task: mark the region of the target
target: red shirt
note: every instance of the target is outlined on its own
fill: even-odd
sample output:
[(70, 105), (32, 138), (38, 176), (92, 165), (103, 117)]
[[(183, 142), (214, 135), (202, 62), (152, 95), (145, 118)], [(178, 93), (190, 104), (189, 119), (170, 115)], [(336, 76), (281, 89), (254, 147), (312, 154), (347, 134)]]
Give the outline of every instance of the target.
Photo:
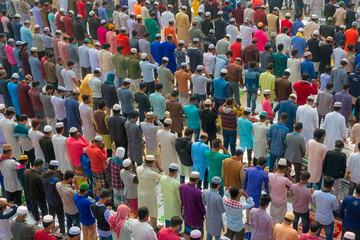
[(302, 80), (296, 83), (295, 83), (293, 87), (296, 92), (297, 98), (296, 104), (303, 105), (306, 103), (307, 97), (311, 95), (311, 94), (314, 95), (318, 94), (317, 86), (316, 84), (312, 84), (306, 81), (302, 81)]
[(46, 73), (44, 67), (44, 62), (46, 62), (48, 58), (49, 57), (45, 56), (41, 58), (41, 71), (42, 77), (43, 79), (47, 79)]
[(291, 22), (287, 20), (282, 20), (281, 23), (281, 33), (283, 33), (283, 29), (284, 27), (288, 27), (289, 31), (289, 35), (291, 36), (291, 30), (292, 22)]
[(128, 36), (121, 33), (119, 33), (119, 35), (117, 37), (117, 41), (118, 45), (122, 45), (124, 47), (123, 49), (123, 53), (121, 54), (126, 55), (130, 53), (129, 37)]
[(63, 19), (64, 24), (66, 33), (70, 36), (74, 36), (74, 31), (73, 27), (74, 21), (69, 15), (66, 15)]
[(47, 233), (42, 230), (37, 230), (34, 235), (34, 240), (56, 240), (56, 237), (54, 236), (49, 233)]
[(171, 230), (168, 228), (162, 228), (158, 233), (158, 240), (179, 240), (181, 239), (178, 235), (177, 233), (172, 230)]
[(240, 42), (236, 42), (232, 44), (231, 43), (230, 49), (233, 53), (233, 55), (231, 59), (230, 63), (233, 63), (234, 62), (236, 58), (241, 58), (242, 60), (242, 50), (241, 52), (242, 44)]
[(62, 30), (60, 31), (65, 32), (65, 27), (64, 22), (59, 19), (62, 17), (63, 17), (60, 13), (56, 15), (56, 21), (57, 29)]
[(104, 173), (105, 167), (105, 162), (107, 159), (107, 154), (105, 148), (101, 148), (101, 150), (98, 146), (94, 145), (90, 145), (89, 147), (86, 147), (86, 153), (88, 156), (90, 160), (91, 164), (91, 168), (92, 172), (97, 174)]
[(78, 14), (82, 16), (82, 19), (86, 19), (86, 16), (85, 3), (81, 1), (77, 1), (76, 4), (78, 12)]

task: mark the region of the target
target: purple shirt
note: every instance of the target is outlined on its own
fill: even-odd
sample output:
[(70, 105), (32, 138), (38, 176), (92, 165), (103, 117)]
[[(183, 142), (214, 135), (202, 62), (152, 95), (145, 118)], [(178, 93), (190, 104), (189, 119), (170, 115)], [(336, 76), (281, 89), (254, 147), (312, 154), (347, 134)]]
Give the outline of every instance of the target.
[(180, 188), (180, 196), (181, 200), (184, 210), (184, 220), (186, 224), (192, 227), (200, 228), (203, 226), (203, 222), (204, 216), (206, 213), (205, 208), (203, 204), (201, 194), (201, 190), (199, 189), (194, 185), (183, 183)]
[(330, 83), (330, 75), (326, 73), (324, 73), (320, 75), (320, 83), (321, 85), (320, 90), (323, 91), (326, 89), (326, 86), (329, 81)]
[(250, 210), (250, 215), (252, 226), (252, 233), (251, 240), (270, 240), (270, 239), (273, 235), (273, 221), (271, 216), (264, 210), (258, 208), (254, 208)]
[(349, 93), (348, 93), (343, 90), (342, 91), (335, 94), (334, 97), (334, 102), (341, 102), (342, 104), (342, 106), (340, 112), (345, 118), (347, 120), (349, 119), (349, 115), (352, 110), (352, 99)]
[(290, 196), (292, 196), (294, 198), (293, 203), (292, 202), (294, 212), (299, 213), (306, 213), (309, 209), (309, 203), (312, 203), (312, 194), (310, 190), (310, 189), (307, 188), (306, 185), (300, 184), (292, 184), (290, 188)]

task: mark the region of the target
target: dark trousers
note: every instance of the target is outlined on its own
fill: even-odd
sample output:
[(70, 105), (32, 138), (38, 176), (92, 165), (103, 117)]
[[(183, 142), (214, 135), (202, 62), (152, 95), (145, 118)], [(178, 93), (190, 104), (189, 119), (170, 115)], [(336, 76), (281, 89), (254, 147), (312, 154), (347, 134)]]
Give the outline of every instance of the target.
[(103, 98), (92, 98), (93, 102), (93, 109), (94, 111), (98, 110), (98, 105), (99, 101), (103, 100), (101, 99)]
[(232, 240), (234, 239), (234, 235), (235, 236), (235, 240), (243, 240), (244, 238), (245, 233), (245, 229), (244, 228), (239, 232), (232, 231), (231, 229), (227, 228), (227, 232), (226, 232), (225, 236)]
[(247, 149), (247, 155), (249, 163), (250, 164), (251, 163), (252, 155), (252, 149)]
[(57, 216), (59, 223), (60, 229), (60, 233), (65, 233), (65, 218), (63, 206), (62, 204), (55, 206), (49, 204), (49, 214), (52, 215), (55, 220), (55, 215)]
[(43, 217), (48, 214), (48, 208), (46, 202), (45, 198), (44, 200), (31, 201), (32, 207), (32, 212), (36, 222), (40, 220), (38, 208), (40, 208), (42, 214), (42, 218)]
[(151, 94), (155, 92), (155, 82), (153, 81), (151, 82), (145, 82), (145, 83), (147, 87), (145, 93), (147, 95)]
[(6, 191), (6, 198), (8, 202), (13, 202), (17, 205), (20, 206), (22, 203), (22, 191), (20, 191), (10, 192)]
[(7, 79), (11, 78), (12, 72), (12, 68), (10, 64), (7, 59), (2, 59), (2, 65), (3, 65), (5, 72), (6, 70), (7, 75)]
[(65, 213), (66, 217), (67, 227), (66, 225), (67, 229), (67, 233), (69, 233), (69, 231), (72, 226), (76, 226), (80, 228), (81, 228), (80, 223), (80, 214), (79, 212), (73, 215), (71, 215), (67, 213)]
[(309, 211), (308, 211), (304, 213), (298, 213), (294, 211), (293, 211), (295, 218), (293, 222), (293, 227), (296, 231), (298, 227), (299, 218), (300, 220), (300, 217), (303, 225), (303, 229), (302, 232), (305, 233), (309, 232), (310, 222), (310, 220)]
[[(208, 188), (209, 183), (207, 179), (208, 179), (208, 169), (205, 170), (204, 181), (200, 180), (199, 181), (197, 184), (197, 188), (199, 188), (201, 190), (209, 189)], [(203, 184), (203, 188), (202, 186)]]
[(218, 110), (220, 106), (221, 106), (225, 103), (226, 99), (218, 99), (214, 97), (215, 105), (215, 109)]
[(32, 166), (33, 166), (35, 158), (34, 149), (33, 147), (32, 149), (28, 151), (24, 151), (24, 155), (27, 155), (29, 160), (28, 166), (30, 169), (30, 164), (32, 168)]
[(300, 182), (300, 178), (302, 163), (291, 163), (291, 162), (287, 160), (287, 166), (290, 167), (292, 166), (290, 165), (294, 165), (295, 171), (295, 178), (297, 183)]
[(82, 67), (81, 68), (82, 79), (83, 77), (84, 79), (87, 74), (91, 74), (91, 67), (86, 68)]
[(321, 121), (325, 119), (325, 116), (322, 115), (318, 115), (319, 123), (319, 127), (321, 123)]
[[(180, 133), (177, 133), (177, 137), (182, 137), (183, 136), (182, 132), (178, 132)], [(171, 133), (175, 134), (174, 130), (173, 132), (172, 130)]]
[[(324, 226), (326, 238), (324, 239), (329, 240), (333, 240), (334, 224), (334, 222), (330, 223), (329, 225), (322, 225), (321, 228), (322, 229), (323, 226)], [(318, 236), (320, 236), (320, 232), (322, 231), (320, 230), (317, 235)]]
[(271, 153), (270, 156), (269, 171), (269, 172), (273, 172), (274, 170), (274, 166), (275, 162), (276, 162), (281, 158), (283, 158), (284, 154), (280, 156), (281, 155), (275, 155)]
[(351, 195), (352, 196), (356, 187), (356, 183), (351, 181), (350, 180), (350, 185), (348, 195)]
[(230, 148), (231, 154), (234, 154), (236, 145), (236, 138), (237, 134), (236, 130), (231, 130), (223, 129), (223, 145), (227, 151), (230, 144)]

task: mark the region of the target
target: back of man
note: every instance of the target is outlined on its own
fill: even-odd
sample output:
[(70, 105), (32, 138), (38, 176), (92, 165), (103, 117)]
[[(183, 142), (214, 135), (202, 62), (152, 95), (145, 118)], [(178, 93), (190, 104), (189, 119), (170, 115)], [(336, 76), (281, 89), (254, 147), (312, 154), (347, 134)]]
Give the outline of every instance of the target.
[(298, 238), (298, 233), (291, 225), (283, 224), (285, 223), (279, 224), (279, 223), (274, 226), (274, 231), (273, 233), (277, 240), (297, 240)]

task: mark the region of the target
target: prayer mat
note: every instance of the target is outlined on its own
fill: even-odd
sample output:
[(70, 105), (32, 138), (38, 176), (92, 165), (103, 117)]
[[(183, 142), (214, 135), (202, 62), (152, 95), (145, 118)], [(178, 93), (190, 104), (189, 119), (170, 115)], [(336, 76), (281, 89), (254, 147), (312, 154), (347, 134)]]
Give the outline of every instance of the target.
[[(334, 224), (334, 228), (333, 239), (336, 240), (341, 240), (342, 226), (342, 220), (339, 218), (335, 217)], [(310, 224), (313, 220), (314, 222), (315, 211), (311, 211), (310, 209)], [(323, 227), (320, 234), (320, 238), (321, 237), (325, 239), (325, 231)], [(302, 231), (302, 223), (300, 223), (297, 230)]]

